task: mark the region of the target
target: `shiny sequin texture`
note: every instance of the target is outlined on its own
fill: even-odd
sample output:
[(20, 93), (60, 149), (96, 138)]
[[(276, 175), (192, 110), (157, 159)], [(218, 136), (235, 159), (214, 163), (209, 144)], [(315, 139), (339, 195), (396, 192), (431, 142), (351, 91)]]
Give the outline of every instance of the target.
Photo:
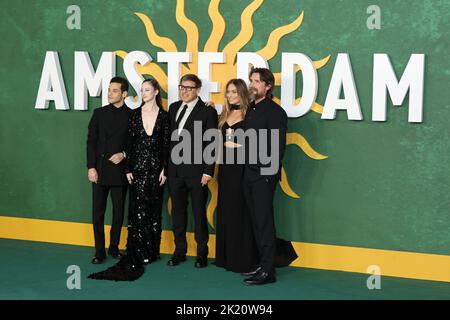
[(129, 119), (128, 130), (128, 139), (126, 149), (126, 171), (133, 173), (133, 181), (129, 189), (128, 234), (126, 256), (114, 266), (104, 271), (89, 276), (89, 278), (122, 281), (131, 281), (137, 279), (143, 272), (143, 264), (151, 263), (159, 258), (161, 237), (161, 215), (163, 199), (163, 186), (160, 186), (159, 178), (162, 168), (167, 175), (167, 164), (169, 152), (170, 134), (168, 113), (160, 108), (151, 137), (145, 131), (142, 118), (142, 107), (133, 111)]

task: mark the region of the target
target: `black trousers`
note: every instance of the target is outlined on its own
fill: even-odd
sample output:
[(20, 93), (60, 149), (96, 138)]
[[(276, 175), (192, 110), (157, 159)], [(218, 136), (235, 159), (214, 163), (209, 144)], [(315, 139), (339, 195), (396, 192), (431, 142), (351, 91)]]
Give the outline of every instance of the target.
[(276, 233), (274, 219), (273, 199), (275, 190), (278, 180), (275, 176), (262, 176), (256, 180), (250, 180), (244, 175), (243, 183), (244, 185), (244, 194), (249, 210), (250, 217), (252, 222), (254, 234), (259, 256), (259, 264), (264, 270), (270, 274), (275, 274), (276, 242)]
[(194, 219), (194, 228), (195, 240), (197, 244), (197, 257), (207, 257), (208, 253), (208, 248), (207, 244), (209, 238), (207, 216), (206, 215), (206, 205), (208, 193), (207, 186), (201, 186), (201, 177), (190, 178), (168, 177), (168, 183), (169, 191), (172, 201), (172, 217), (175, 246), (175, 250), (174, 255), (184, 256), (187, 252), (186, 230), (187, 226), (187, 213), (188, 195), (190, 194), (191, 203)]
[(104, 221), (108, 195), (111, 191), (112, 207), (112, 226), (110, 232), (110, 243), (109, 250), (117, 252), (119, 243), (122, 226), (124, 218), (124, 206), (127, 189), (127, 185), (119, 186), (106, 186), (93, 183), (93, 223), (96, 257), (106, 257), (105, 243)]

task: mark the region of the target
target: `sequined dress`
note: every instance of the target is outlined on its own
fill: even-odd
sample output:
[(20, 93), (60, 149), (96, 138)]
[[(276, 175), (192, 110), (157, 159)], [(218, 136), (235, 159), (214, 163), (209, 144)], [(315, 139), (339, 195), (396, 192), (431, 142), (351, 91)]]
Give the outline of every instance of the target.
[(118, 263), (103, 271), (92, 274), (88, 278), (95, 279), (122, 281), (134, 281), (144, 273), (144, 265), (159, 259), (161, 236), (161, 215), (163, 199), (163, 187), (160, 186), (159, 178), (162, 168), (167, 174), (167, 164), (169, 153), (170, 134), (168, 113), (160, 109), (152, 132), (149, 136), (144, 128), (142, 117), (142, 107), (134, 110), (129, 119), (128, 130), (128, 139), (126, 149), (126, 171), (133, 173), (133, 182), (130, 186), (128, 221), (128, 233), (126, 254)]

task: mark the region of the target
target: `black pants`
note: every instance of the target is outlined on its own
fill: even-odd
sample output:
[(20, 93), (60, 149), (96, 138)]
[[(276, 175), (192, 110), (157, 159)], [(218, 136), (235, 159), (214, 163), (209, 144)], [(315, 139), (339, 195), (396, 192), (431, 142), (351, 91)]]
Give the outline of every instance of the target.
[(172, 216), (175, 245), (175, 251), (174, 255), (186, 256), (187, 250), (186, 232), (187, 224), (187, 214), (188, 194), (190, 194), (192, 210), (194, 217), (194, 232), (197, 245), (197, 257), (207, 257), (208, 253), (208, 248), (207, 244), (209, 239), (207, 218), (206, 213), (206, 204), (208, 193), (207, 186), (201, 186), (201, 177), (190, 178), (168, 177), (168, 183), (169, 191), (172, 201)]
[(105, 246), (104, 219), (108, 195), (111, 190), (112, 206), (112, 226), (110, 232), (110, 243), (109, 250), (117, 252), (119, 243), (122, 226), (124, 218), (124, 206), (127, 189), (127, 185), (121, 186), (106, 186), (93, 183), (93, 223), (96, 257), (106, 257)]
[(244, 176), (244, 193), (253, 227), (255, 239), (259, 255), (259, 264), (264, 270), (270, 274), (275, 274), (276, 240), (276, 233), (274, 219), (273, 199), (276, 186), (278, 181), (275, 176), (262, 176), (256, 180), (250, 180)]

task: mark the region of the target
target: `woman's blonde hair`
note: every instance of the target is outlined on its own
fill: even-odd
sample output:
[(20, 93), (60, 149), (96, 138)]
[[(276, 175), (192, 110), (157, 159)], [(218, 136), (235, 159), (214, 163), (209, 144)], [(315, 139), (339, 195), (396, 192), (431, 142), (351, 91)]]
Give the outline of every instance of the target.
[(249, 94), (247, 86), (245, 82), (241, 79), (230, 79), (226, 85), (225, 96), (225, 103), (221, 114), (218, 123), (219, 129), (221, 129), (228, 117), (231, 112), (230, 105), (226, 96), (228, 89), (229, 85), (232, 84), (235, 86), (240, 100), (240, 109), (242, 113), (242, 117), (245, 118), (249, 103)]

